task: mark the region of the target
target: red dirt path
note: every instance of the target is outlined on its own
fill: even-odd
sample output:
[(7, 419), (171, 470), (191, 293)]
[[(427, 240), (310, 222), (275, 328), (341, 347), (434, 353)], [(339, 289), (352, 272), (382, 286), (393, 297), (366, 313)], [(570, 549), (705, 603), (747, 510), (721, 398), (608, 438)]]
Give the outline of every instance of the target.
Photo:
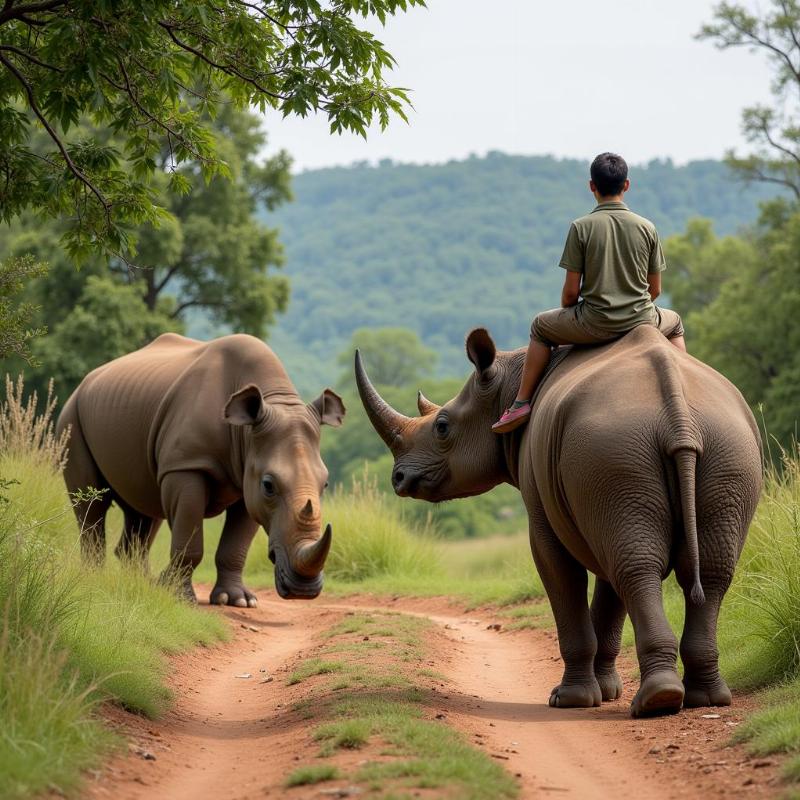
[[(319, 798), (348, 782), (340, 781), (286, 791), (282, 782), (297, 765), (313, 761), (315, 751), (309, 737), (315, 718), (305, 719), (291, 708), (309, 689), (303, 684), (286, 687), (287, 674), (320, 646), (314, 635), (330, 627), (354, 608), (393, 611), (426, 616), (435, 623), (430, 642), (432, 668), (448, 677), (429, 713), (456, 727), (519, 778), (522, 798), (562, 797), (623, 800), (722, 797), (765, 798), (781, 795), (778, 760), (749, 757), (741, 746), (726, 746), (743, 713), (754, 706), (751, 697), (736, 697), (731, 709), (701, 709), (653, 720), (630, 720), (627, 709), (636, 687), (631, 663), (622, 662), (625, 691), (621, 700), (595, 709), (550, 709), (546, 704), (551, 688), (559, 681), (561, 669), (555, 634), (548, 630), (499, 631), (486, 626), (506, 622), (489, 611), (460, 612), (458, 606), (443, 600), (357, 598), (306, 603), (272, 600), (262, 591), (258, 609), (210, 609), (208, 613), (224, 613), (234, 625), (235, 640), (217, 648), (202, 648), (174, 660), (172, 684), (178, 698), (172, 711), (159, 721), (150, 721), (110, 708), (108, 718), (131, 738), (130, 752), (113, 760), (90, 780), (85, 796), (98, 800), (204, 800), (208, 798)], [(452, 793), (427, 790), (420, 797), (453, 797)], [(346, 768), (356, 763), (353, 752), (339, 757)], [(703, 719), (707, 713), (719, 713), (719, 719)]]

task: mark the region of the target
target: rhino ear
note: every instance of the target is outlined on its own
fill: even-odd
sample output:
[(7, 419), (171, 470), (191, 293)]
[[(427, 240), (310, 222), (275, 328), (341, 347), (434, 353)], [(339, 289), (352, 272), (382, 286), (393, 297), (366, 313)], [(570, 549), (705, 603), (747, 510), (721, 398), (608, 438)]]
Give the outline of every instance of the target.
[(232, 395), (228, 400), (223, 411), (223, 420), (229, 424), (241, 426), (246, 425), (253, 425), (262, 419), (265, 413), (265, 404), (260, 389), (253, 384), (249, 384)]
[(467, 355), (470, 361), (474, 366), (479, 376), (483, 377), (494, 363), (496, 356), (496, 346), (489, 333), (485, 328), (476, 328), (469, 333), (466, 340), (466, 349)]
[(326, 388), (321, 395), (309, 404), (314, 409), (320, 420), (320, 423), (329, 425), (333, 427), (338, 427), (342, 425), (346, 410), (342, 399), (333, 391), (329, 388)]

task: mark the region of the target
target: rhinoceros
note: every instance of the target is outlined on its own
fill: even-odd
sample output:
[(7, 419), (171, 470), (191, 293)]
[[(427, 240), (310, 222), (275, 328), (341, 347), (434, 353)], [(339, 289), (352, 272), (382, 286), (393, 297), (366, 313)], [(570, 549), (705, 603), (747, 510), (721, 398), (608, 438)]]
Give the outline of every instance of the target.
[[(340, 398), (328, 388), (310, 404), (302, 402), (276, 354), (264, 343), (249, 335), (231, 335), (203, 343), (175, 334), (164, 334), (141, 349), (105, 364), (87, 375), (65, 404), (58, 421), (57, 431), (70, 430), (68, 458), (64, 474), (68, 490), (84, 498), (75, 505), (84, 556), (88, 559), (102, 558), (105, 551), (105, 516), (113, 500), (124, 512), (124, 529), (115, 553), (122, 558), (145, 555), (163, 519), (168, 521), (172, 535), (168, 574), (177, 575), (185, 597), (195, 599), (190, 576), (203, 557), (203, 520), (226, 512), (216, 557), (217, 577), (210, 602), (244, 607), (257, 605), (256, 596), (243, 585), (242, 572), (248, 549), (260, 524), (268, 533), (277, 591), (283, 598), (314, 598), (322, 589), (322, 568), (331, 543), (330, 525), (320, 537), (321, 499), (328, 475), (320, 456), (320, 424), (340, 426), (346, 410)], [(106, 491), (93, 500), (89, 488)]]
[[(519, 488), (528, 512), (531, 550), (554, 613), (565, 670), (548, 701), (552, 707), (591, 707), (620, 696), (622, 685), (615, 666), (626, 611), (633, 623), (641, 681), (631, 707), (632, 717), (677, 712), (679, 708), (731, 704), (731, 694), (719, 671), (716, 629), (719, 607), (732, 578), (761, 489), (762, 467), (759, 432), (751, 412), (737, 389), (713, 369), (673, 347), (655, 327), (642, 325), (610, 345), (572, 349), (555, 364), (539, 390), (527, 428), (501, 437), (492, 432), (491, 423), (511, 404), (518, 386), (525, 351), (499, 352), (485, 328), (471, 331), (465, 344), (475, 370), (460, 393), (441, 407), (418, 395), (419, 418), (404, 417), (384, 402), (371, 384), (357, 352), (355, 366), (358, 389), (370, 420), (395, 457), (391, 481), (397, 494), (436, 502), (484, 493), (502, 482)], [(676, 670), (677, 643), (663, 610), (662, 582), (673, 569), (685, 596), (685, 621), (679, 648), (685, 670), (682, 682)], [(596, 576), (591, 610), (587, 601), (587, 570)]]

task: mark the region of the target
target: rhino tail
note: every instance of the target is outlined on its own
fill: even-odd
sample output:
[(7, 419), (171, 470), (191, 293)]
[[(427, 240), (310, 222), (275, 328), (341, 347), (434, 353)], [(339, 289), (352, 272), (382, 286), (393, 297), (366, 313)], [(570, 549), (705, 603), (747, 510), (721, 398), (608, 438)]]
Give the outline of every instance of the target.
[(693, 575), (693, 582), (690, 594), (691, 601), (696, 605), (701, 605), (706, 601), (700, 578), (700, 566), (695, 497), (695, 481), (697, 453), (692, 449), (680, 449), (673, 454), (676, 464), (685, 538)]
[(700, 578), (699, 550), (696, 511), (696, 473), (697, 457), (703, 453), (702, 441), (686, 399), (677, 360), (677, 350), (670, 345), (666, 344), (652, 351), (658, 372), (665, 413), (661, 429), (661, 438), (667, 455), (673, 458), (676, 468), (685, 538), (693, 575), (693, 582), (690, 594), (691, 601), (698, 606), (706, 601)]

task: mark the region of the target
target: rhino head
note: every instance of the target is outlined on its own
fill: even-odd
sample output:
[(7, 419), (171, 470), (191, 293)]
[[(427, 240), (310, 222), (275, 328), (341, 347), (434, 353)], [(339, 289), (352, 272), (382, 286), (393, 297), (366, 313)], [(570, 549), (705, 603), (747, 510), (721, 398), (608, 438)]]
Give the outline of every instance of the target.
[(314, 401), (306, 405), (295, 396), (282, 396), (270, 402), (266, 402), (260, 387), (250, 384), (231, 396), (224, 409), (224, 420), (242, 431), (241, 443), (243, 459), (242, 491), (248, 514), (267, 531), (269, 538), (269, 557), (275, 566), (275, 584), (278, 594), (285, 599), (305, 598), (311, 599), (319, 595), (323, 581), (322, 570), (331, 544), (332, 532), (329, 524), (321, 535), (321, 498), (328, 481), (328, 472), (320, 456), (320, 425), (325, 424), (337, 427), (342, 424), (345, 408), (340, 397), (328, 388)]
[(466, 341), (467, 356), (476, 369), (459, 394), (441, 407), (418, 393), (419, 417), (406, 417), (387, 404), (370, 382), (358, 351), (355, 357), (356, 380), (360, 396), (371, 423), (393, 454), (392, 486), (398, 495), (436, 502), (480, 494), (503, 482), (514, 482), (508, 468), (508, 437), (495, 435), (490, 428), (516, 393), (522, 364), (521, 353), (497, 353), (493, 340), (485, 329), (479, 328), (469, 334)]

